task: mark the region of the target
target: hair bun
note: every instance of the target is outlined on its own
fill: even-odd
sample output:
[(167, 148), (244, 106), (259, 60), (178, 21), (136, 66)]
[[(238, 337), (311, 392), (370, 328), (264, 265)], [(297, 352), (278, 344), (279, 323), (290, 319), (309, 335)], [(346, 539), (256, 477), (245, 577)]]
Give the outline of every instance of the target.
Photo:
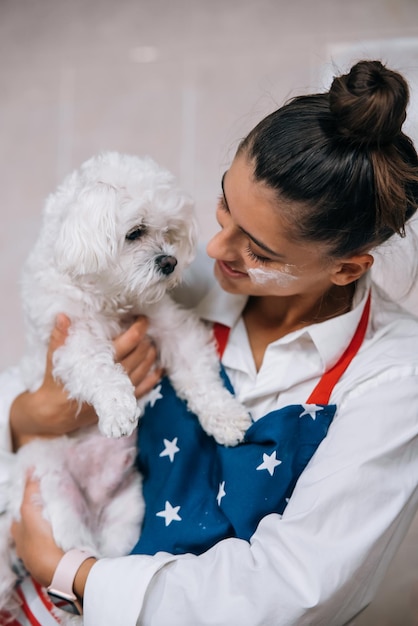
[(348, 74), (334, 78), (329, 93), (330, 110), (334, 117), (337, 133), (353, 143), (368, 146), (391, 143), (399, 134), (406, 117), (406, 109), (409, 99), (409, 90), (405, 79), (398, 73), (388, 69), (379, 61), (360, 61), (352, 67)]

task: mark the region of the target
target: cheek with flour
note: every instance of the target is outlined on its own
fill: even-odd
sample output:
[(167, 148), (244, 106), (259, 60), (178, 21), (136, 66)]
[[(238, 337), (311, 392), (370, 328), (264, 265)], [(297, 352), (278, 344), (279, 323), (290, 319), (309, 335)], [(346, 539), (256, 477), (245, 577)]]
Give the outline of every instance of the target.
[(248, 270), (248, 274), (253, 283), (265, 286), (272, 285), (285, 287), (297, 280), (299, 277), (292, 274), (292, 268), (295, 266), (286, 265), (280, 270), (270, 270), (262, 268), (252, 268)]

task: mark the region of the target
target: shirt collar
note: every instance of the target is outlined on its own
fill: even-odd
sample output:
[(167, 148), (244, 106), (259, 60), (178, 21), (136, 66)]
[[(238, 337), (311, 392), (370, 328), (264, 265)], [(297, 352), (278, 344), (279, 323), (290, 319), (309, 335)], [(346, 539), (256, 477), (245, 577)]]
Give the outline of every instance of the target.
[[(314, 344), (320, 356), (326, 371), (335, 364), (348, 346), (360, 321), (370, 288), (371, 282), (370, 271), (358, 281), (353, 299), (352, 309), (346, 313), (326, 321), (314, 324), (295, 331), (278, 340), (277, 343), (288, 343), (299, 338), (303, 335), (308, 336)], [(217, 282), (197, 306), (197, 312), (200, 317), (210, 322), (217, 322), (233, 328), (240, 317), (247, 301), (247, 296), (226, 293)]]
[(357, 283), (351, 310), (344, 314), (318, 324), (314, 324), (303, 329), (308, 332), (318, 351), (321, 357), (325, 370), (327, 370), (336, 363), (350, 343), (360, 321), (370, 289), (371, 283), (371, 278), (368, 272)]
[(248, 298), (247, 296), (231, 294), (223, 290), (216, 281), (207, 294), (197, 305), (196, 310), (198, 316), (205, 320), (213, 323), (218, 322), (230, 328), (234, 327), (240, 317)]

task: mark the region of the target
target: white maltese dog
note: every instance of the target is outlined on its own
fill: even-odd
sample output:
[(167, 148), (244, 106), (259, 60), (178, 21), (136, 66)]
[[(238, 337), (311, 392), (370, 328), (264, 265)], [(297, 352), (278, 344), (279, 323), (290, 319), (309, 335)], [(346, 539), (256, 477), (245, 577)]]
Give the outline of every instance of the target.
[(175, 303), (168, 293), (179, 281), (195, 253), (197, 234), (193, 203), (177, 186), (173, 176), (150, 159), (109, 152), (92, 158), (68, 177), (46, 203), (40, 236), (24, 268), (22, 289), (27, 331), (28, 350), (21, 363), (22, 376), (29, 391), (37, 389), (43, 380), (48, 342), (58, 313), (63, 312), (72, 320), (66, 344), (55, 351), (53, 375), (62, 381), (71, 399), (92, 404), (98, 416), (98, 425), (70, 435), (47, 440), (37, 439), (18, 451), (8, 513), (0, 517), (0, 608), (7, 607), (16, 578), (10, 564), (9, 528), (11, 516), (18, 517), (26, 471), (30, 467), (39, 481), (45, 517), (51, 522), (56, 541), (65, 550), (84, 547), (101, 557), (128, 554), (138, 539), (143, 513), (140, 477), (133, 466), (136, 454), (134, 430), (148, 398), (136, 401), (133, 385), (122, 367), (114, 362), (112, 339), (128, 327), (139, 313), (150, 318), (149, 334), (158, 346), (160, 363), (165, 368), (178, 395), (187, 401), (189, 409), (197, 415), (204, 430), (222, 444), (234, 445), (241, 441), (251, 421), (246, 411), (224, 387), (219, 376), (219, 362), (210, 330), (194, 314)]

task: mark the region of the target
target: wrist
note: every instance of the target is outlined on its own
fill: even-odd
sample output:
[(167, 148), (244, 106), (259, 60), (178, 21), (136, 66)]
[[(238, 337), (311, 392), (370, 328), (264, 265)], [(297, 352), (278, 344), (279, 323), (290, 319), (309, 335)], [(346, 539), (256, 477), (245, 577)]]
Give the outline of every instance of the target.
[(47, 587), (49, 586), (52, 580), (60, 562), (65, 554), (64, 550), (57, 547), (56, 546), (56, 550), (47, 549), (43, 551), (44, 556), (42, 568), (43, 568), (42, 574), (38, 575), (36, 571), (30, 571), (42, 586)]
[(47, 588), (48, 593), (53, 597), (72, 603), (81, 615), (82, 609), (82, 602), (84, 595), (84, 590), (89, 571), (96, 561), (90, 552), (74, 549), (63, 553), (54, 571), (51, 582)]
[(78, 597), (82, 604), (84, 597), (85, 588), (87, 579), (92, 568), (97, 561), (97, 559), (93, 557), (90, 557), (83, 562), (80, 566), (74, 578), (73, 587), (74, 593)]

